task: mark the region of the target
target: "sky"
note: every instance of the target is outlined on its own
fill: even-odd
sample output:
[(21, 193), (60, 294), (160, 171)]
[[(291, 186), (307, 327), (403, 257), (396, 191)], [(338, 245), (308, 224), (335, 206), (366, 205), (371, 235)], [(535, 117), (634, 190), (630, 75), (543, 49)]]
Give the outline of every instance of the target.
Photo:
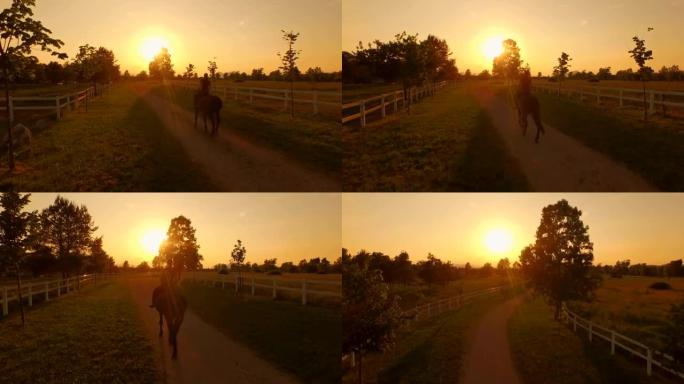
[[(654, 60), (648, 64), (658, 70), (664, 65), (684, 65), (684, 35), (681, 31), (681, 22), (684, 11), (684, 0), (504, 0), (427, 0), (419, 1), (397, 0), (344, 0), (342, 4), (343, 21), (342, 42), (343, 50), (353, 51), (360, 40), (365, 43), (378, 39), (385, 41), (391, 40), (395, 34), (405, 31), (418, 34), (422, 39), (431, 34), (447, 40), (461, 73), (470, 68), (474, 74), (486, 69), (491, 70), (491, 58), (483, 51), (489, 40), (512, 38), (518, 42), (523, 60), (530, 64), (532, 73), (550, 74), (563, 50), (573, 58), (571, 70), (590, 70), (596, 72), (599, 67), (611, 66), (614, 71), (636, 66), (626, 51), (633, 48), (632, 37), (637, 34), (646, 40), (646, 46), (654, 51)], [(648, 32), (650, 26), (654, 31)]]
[[(310, 67), (318, 66), (327, 71), (340, 70), (341, 0), (189, 0), (38, 0), (34, 16), (53, 32), (53, 37), (65, 41), (65, 51), (73, 59), (80, 45), (87, 44), (112, 49), (123, 69), (135, 73), (146, 69), (149, 61), (141, 51), (148, 40), (165, 42), (169, 49), (177, 72), (182, 72), (188, 63), (192, 63), (201, 71), (205, 71), (209, 60), (216, 58), (220, 73), (235, 70), (250, 72), (254, 68), (264, 67), (267, 73), (281, 65), (276, 54), (287, 50), (286, 42), (282, 38), (281, 30), (300, 32), (301, 36), (296, 46), (301, 52), (299, 66), (303, 71)], [(12, 0), (0, 0), (3, 9), (10, 5)], [(42, 60), (50, 57), (37, 55)]]
[[(237, 193), (223, 194), (177, 193), (147, 194), (125, 193), (66, 193), (60, 195), (80, 205), (85, 205), (99, 229), (95, 236), (103, 236), (104, 249), (120, 264), (127, 259), (132, 266), (144, 261), (150, 262), (156, 253), (147, 252), (142, 240), (147, 233), (166, 232), (172, 218), (183, 215), (190, 219), (196, 230), (196, 234), (205, 269), (219, 263), (228, 263), (229, 254), (237, 239), (241, 239), (247, 250), (246, 262), (262, 263), (264, 259), (277, 258), (278, 263), (326, 256), (331, 262), (339, 257), (341, 245), (340, 235), (340, 194), (247, 194)], [(57, 194), (47, 193), (36, 193), (31, 195), (30, 210), (41, 210), (53, 203)]]
[[(494, 264), (501, 258), (508, 257), (512, 262), (518, 259), (521, 249), (534, 241), (535, 233), (540, 221), (542, 208), (563, 199), (583, 211), (582, 220), (589, 228), (589, 235), (594, 244), (594, 263), (613, 264), (618, 260), (630, 260), (634, 263), (664, 264), (672, 260), (684, 258), (684, 194), (623, 194), (617, 193), (595, 194), (484, 193), (428, 194), (403, 194), (344, 194), (342, 198), (342, 244), (354, 254), (362, 249), (382, 252), (393, 257), (403, 250), (407, 251), (414, 262), (425, 259), (429, 251), (442, 260), (449, 260), (460, 266), (469, 261), (473, 266), (480, 266), (487, 262)], [(492, 250), (485, 241), (492, 232), (509, 234), (510, 246)]]

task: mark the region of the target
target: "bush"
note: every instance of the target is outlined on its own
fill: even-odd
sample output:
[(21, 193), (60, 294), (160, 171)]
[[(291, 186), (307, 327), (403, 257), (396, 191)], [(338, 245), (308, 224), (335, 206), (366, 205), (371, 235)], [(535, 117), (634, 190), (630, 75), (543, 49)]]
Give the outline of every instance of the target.
[(659, 290), (667, 290), (671, 289), (671, 285), (665, 282), (655, 282), (649, 286), (650, 289)]

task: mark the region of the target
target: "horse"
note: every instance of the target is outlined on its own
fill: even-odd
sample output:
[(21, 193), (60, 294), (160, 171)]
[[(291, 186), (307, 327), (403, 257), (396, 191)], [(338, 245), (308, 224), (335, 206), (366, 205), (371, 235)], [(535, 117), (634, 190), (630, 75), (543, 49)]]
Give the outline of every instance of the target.
[(217, 135), (220, 123), (220, 114), (223, 107), (223, 101), (217, 96), (201, 92), (197, 92), (194, 97), (195, 113), (195, 129), (197, 128), (198, 118), (200, 113), (203, 115), (205, 132), (207, 131), (207, 118), (211, 119), (212, 128), (211, 135)]
[(542, 123), (540, 115), (540, 107), (538, 99), (531, 93), (531, 78), (529, 73), (521, 75), (519, 88), (516, 92), (515, 99), (516, 108), (518, 113), (518, 122), (523, 132), (523, 136), (526, 135), (528, 124), (528, 116), (532, 115), (537, 131), (535, 139), (535, 143), (539, 143), (540, 135), (546, 133)]
[(184, 318), (185, 311), (187, 307), (187, 302), (176, 285), (170, 282), (166, 276), (162, 276), (162, 284), (154, 289), (152, 297), (152, 304), (149, 308), (155, 308), (159, 314), (159, 338), (163, 337), (163, 319), (166, 319), (169, 336), (168, 342), (173, 348), (172, 358), (177, 359), (177, 335)]

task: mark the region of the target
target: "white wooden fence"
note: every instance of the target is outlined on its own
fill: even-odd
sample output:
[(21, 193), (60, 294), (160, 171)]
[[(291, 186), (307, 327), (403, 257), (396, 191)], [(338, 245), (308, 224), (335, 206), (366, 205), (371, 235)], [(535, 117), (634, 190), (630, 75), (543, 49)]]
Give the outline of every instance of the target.
[[(634, 88), (630, 89), (626, 88), (588, 87), (562, 87), (559, 92), (558, 86), (534, 84), (532, 87), (543, 92), (567, 97), (571, 98), (575, 97), (581, 101), (594, 101), (600, 105), (604, 99), (610, 99), (617, 100), (620, 108), (624, 107), (626, 102), (632, 102), (643, 103), (643, 90)], [(656, 114), (658, 106), (662, 107), (663, 113), (669, 107), (684, 109), (684, 92), (663, 91), (647, 89), (646, 94), (649, 114)]]
[[(8, 116), (10, 121), (13, 122), (15, 117), (16, 111), (52, 111), (58, 120), (62, 119), (64, 109), (71, 111), (76, 110), (83, 104), (87, 112), (88, 101), (95, 97), (95, 87), (92, 86), (80, 91), (56, 96), (9, 96), (9, 112)], [(101, 93), (110, 88), (111, 84), (104, 84), (98, 86), (97, 90)], [(0, 98), (0, 111), (6, 111), (5, 100)]]
[[(283, 110), (289, 110), (293, 96), (295, 104), (311, 104), (314, 115), (318, 115), (321, 106), (339, 107), (341, 94), (339, 92), (331, 91), (305, 90), (295, 90), (292, 93), (289, 89), (271, 88), (257, 88), (216, 85), (212, 87), (212, 93), (222, 98), (223, 101), (234, 100), (245, 100), (252, 104), (255, 99), (262, 99), (282, 101)], [(198, 83), (192, 82), (176, 81), (171, 84), (181, 87), (194, 90), (198, 90)]]
[[(367, 116), (377, 111), (380, 111), (380, 119), (384, 119), (390, 109), (394, 114), (398, 111), (400, 106), (405, 107), (408, 100), (415, 102), (433, 93), (437, 90), (445, 87), (448, 83), (444, 81), (434, 85), (434, 87), (430, 85), (414, 88), (410, 88), (408, 97), (405, 97), (403, 90), (398, 90), (364, 99), (342, 104), (342, 124), (359, 120), (361, 127), (365, 127), (367, 123)], [(345, 116), (344, 112), (351, 109), (359, 111)]]
[(666, 361), (673, 361), (672, 357), (664, 353), (647, 346), (640, 342), (618, 333), (614, 330), (599, 325), (587, 319), (581, 317), (576, 314), (563, 305), (562, 312), (562, 318), (567, 324), (571, 326), (576, 333), (578, 327), (587, 331), (589, 341), (591, 342), (595, 336), (610, 343), (611, 354), (614, 355), (617, 347), (631, 353), (632, 356), (636, 356), (645, 360), (647, 376), (651, 376), (653, 366), (659, 367), (664, 370), (679, 377), (684, 379), (684, 373), (679, 372), (667, 366)]
[[(76, 276), (64, 279), (58, 279), (42, 281), (27, 281), (22, 284), (21, 297), (28, 302), (29, 307), (33, 306), (33, 300), (35, 296), (43, 295), (45, 302), (59, 297), (85, 285), (94, 284), (106, 278), (106, 274), (92, 274)], [(2, 303), (2, 315), (6, 317), (9, 313), (9, 303), (13, 301), (19, 301), (18, 289), (15, 285), (0, 286), (0, 300)]]
[[(341, 298), (341, 287), (342, 283), (338, 281), (314, 280), (300, 280), (267, 278), (248, 276), (243, 276), (241, 285), (237, 274), (223, 275), (214, 273), (208, 274), (199, 273), (197, 274), (184, 274), (180, 280), (190, 280), (202, 283), (206, 283), (212, 286), (220, 286), (223, 290), (228, 285), (232, 285), (234, 290), (238, 292), (239, 288), (249, 289), (252, 295), (256, 295), (256, 288), (264, 288), (270, 291), (273, 299), (277, 299), (279, 291), (298, 293), (301, 297), (301, 301), (302, 305), (306, 306), (310, 295), (337, 297)], [(337, 288), (332, 290), (321, 290), (322, 285)]]

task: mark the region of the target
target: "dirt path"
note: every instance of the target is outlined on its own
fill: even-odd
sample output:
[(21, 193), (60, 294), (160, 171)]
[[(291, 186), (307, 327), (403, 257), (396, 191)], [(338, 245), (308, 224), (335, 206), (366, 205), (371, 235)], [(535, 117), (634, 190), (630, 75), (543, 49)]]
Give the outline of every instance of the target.
[(145, 88), (136, 89), (140, 96), (158, 116), (168, 130), (182, 145), (191, 161), (199, 166), (212, 181), (223, 191), (259, 192), (334, 191), (341, 191), (341, 182), (318, 171), (311, 169), (282, 153), (252, 144), (224, 127), (215, 138), (211, 138), (202, 131), (194, 129), (194, 116), (189, 112), (157, 95), (152, 94)]
[(202, 320), (191, 311), (187, 311), (178, 335), (178, 357), (176, 361), (171, 360), (171, 350), (168, 344), (166, 325), (163, 338), (158, 338), (158, 312), (149, 307), (152, 292), (159, 280), (155, 277), (133, 277), (124, 280), (131, 291), (148, 334), (155, 350), (157, 361), (166, 383), (172, 384), (181, 383), (201, 383), (205, 384), (220, 383), (298, 383), (296, 379), (287, 374), (281, 372), (256, 356), (251, 350), (229, 338)]
[(470, 346), (465, 356), (462, 379), (459, 383), (464, 384), (494, 384), (498, 383), (517, 384), (521, 382), (511, 357), (507, 329), (507, 324), (516, 307), (521, 304), (522, 298), (518, 296), (492, 308), (481, 318), (475, 326), (470, 342)]
[(656, 189), (641, 177), (625, 167), (602, 154), (587, 147), (578, 141), (554, 128), (545, 124), (546, 133), (538, 144), (533, 143), (536, 128), (530, 118), (527, 136), (523, 138), (515, 113), (502, 98), (495, 96), (491, 90), (479, 89), (474, 93), (487, 112), (512, 156), (516, 158), (533, 191), (544, 192), (572, 192), (576, 191), (599, 192), (612, 192), (655, 191)]

